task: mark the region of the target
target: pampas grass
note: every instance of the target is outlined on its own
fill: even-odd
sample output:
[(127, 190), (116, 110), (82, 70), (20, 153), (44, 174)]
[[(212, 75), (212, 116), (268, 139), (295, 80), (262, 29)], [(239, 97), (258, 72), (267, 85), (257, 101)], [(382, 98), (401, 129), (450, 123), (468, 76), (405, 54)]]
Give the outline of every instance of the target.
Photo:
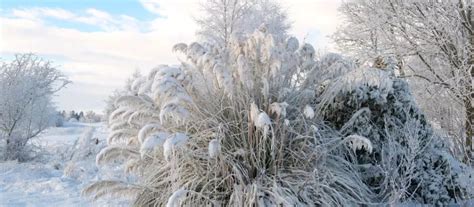
[[(262, 30), (245, 39), (235, 40), (230, 53), (224, 53), (217, 48), (207, 49), (197, 43), (189, 45), (179, 44), (174, 47), (175, 51), (184, 53), (186, 59), (180, 68), (161, 66), (153, 70), (148, 77), (140, 77), (133, 84), (130, 90), (140, 90), (141, 94), (135, 97), (127, 96), (120, 97), (116, 100), (117, 110), (112, 112), (109, 120), (113, 130), (108, 143), (113, 144), (117, 140), (130, 139), (121, 151), (115, 146), (106, 148), (98, 155), (97, 163), (102, 164), (119, 155), (129, 155), (133, 164), (138, 158), (144, 163), (139, 181), (131, 189), (137, 195), (133, 203), (138, 206), (174, 206), (178, 201), (182, 205), (237, 205), (241, 206), (264, 205), (331, 205), (370, 204), (371, 192), (363, 183), (352, 164), (342, 157), (353, 155), (344, 143), (343, 137), (323, 124), (314, 120), (314, 111), (309, 105), (317, 85), (301, 86), (305, 79), (304, 73), (314, 64), (314, 49), (307, 43), (299, 50), (295, 50), (298, 44), (297, 39), (291, 38), (286, 42), (277, 42)], [(107, 192), (125, 191), (124, 183), (102, 181), (85, 189), (86, 194), (95, 194), (99, 197)], [(149, 149), (147, 142), (157, 132), (172, 134), (162, 145), (158, 143), (146, 152), (149, 156), (143, 156), (143, 149)], [(133, 112), (150, 108), (142, 119), (123, 127), (123, 120), (128, 120)], [(150, 88), (148, 93), (143, 93), (143, 87)], [(144, 98), (148, 94), (155, 102), (150, 103), (150, 98)], [(321, 130), (311, 130), (317, 124)], [(138, 94), (134, 91), (125, 94)], [(231, 61), (238, 61), (234, 66)]]

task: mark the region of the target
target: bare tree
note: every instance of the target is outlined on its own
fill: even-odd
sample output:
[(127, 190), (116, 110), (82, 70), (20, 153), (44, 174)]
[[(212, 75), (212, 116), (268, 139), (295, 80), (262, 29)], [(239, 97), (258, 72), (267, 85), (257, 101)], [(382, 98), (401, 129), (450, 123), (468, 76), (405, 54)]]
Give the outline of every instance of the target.
[(53, 94), (70, 82), (58, 70), (51, 66), (50, 62), (43, 60), (32, 54), (23, 54), (21, 55), (16, 55), (14, 60), (10, 63), (2, 63), (0, 70), (0, 140), (5, 140), (6, 145), (5, 150), (4, 159), (11, 160), (17, 159), (21, 161), (25, 159), (24, 149), (29, 140), (39, 134), (52, 123), (55, 112), (51, 99)]
[(264, 24), (269, 33), (278, 38), (286, 38), (287, 32), (291, 25), (289, 23), (285, 12), (275, 0), (207, 0), (202, 5), (203, 16), (196, 19), (196, 22), (200, 25), (200, 30), (196, 33), (206, 41), (214, 43), (226, 47), (228, 46), (230, 39), (233, 35), (241, 36), (242, 35), (252, 33), (259, 27)]
[[(399, 76), (409, 78), (414, 83), (426, 82), (421, 86), (426, 86), (420, 94), (424, 100), (424, 108), (428, 111), (434, 105), (433, 101), (425, 101), (431, 96), (440, 96), (437, 102), (449, 109), (454, 107), (463, 118), (459, 125), (464, 125), (463, 130), (465, 158), (470, 158), (472, 151), (472, 141), (474, 134), (473, 126), (474, 122), (474, 92), (473, 87), (474, 67), (474, 38), (473, 1), (465, 0), (432, 1), (416, 0), (405, 1), (395, 0), (379, 1), (375, 0), (354, 0), (343, 3), (340, 10), (346, 18), (346, 24), (339, 29), (335, 36), (336, 41), (340, 47), (358, 57), (362, 62), (372, 60), (378, 57), (394, 57), (398, 59), (398, 68)], [(442, 119), (446, 114), (438, 113), (438, 119)]]

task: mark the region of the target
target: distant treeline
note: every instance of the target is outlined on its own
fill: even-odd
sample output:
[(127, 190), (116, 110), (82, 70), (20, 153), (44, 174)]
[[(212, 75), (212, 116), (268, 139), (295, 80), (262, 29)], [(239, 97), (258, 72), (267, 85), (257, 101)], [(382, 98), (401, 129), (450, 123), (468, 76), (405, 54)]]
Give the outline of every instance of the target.
[(92, 111), (88, 111), (84, 113), (83, 111), (77, 112), (73, 110), (68, 112), (64, 110), (60, 112), (58, 112), (58, 118), (56, 124), (57, 127), (62, 126), (64, 121), (73, 122), (93, 123), (102, 121), (103, 116)]

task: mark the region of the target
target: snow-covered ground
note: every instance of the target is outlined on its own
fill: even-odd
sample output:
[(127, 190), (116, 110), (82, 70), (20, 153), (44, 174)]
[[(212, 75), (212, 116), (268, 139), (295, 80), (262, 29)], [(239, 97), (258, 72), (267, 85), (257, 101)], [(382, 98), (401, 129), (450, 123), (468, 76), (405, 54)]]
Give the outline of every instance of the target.
[[(110, 168), (98, 169), (95, 163), (95, 156), (105, 145), (107, 134), (107, 127), (102, 123), (89, 124), (85, 123), (66, 123), (64, 127), (52, 128), (47, 130), (40, 136), (33, 141), (33, 144), (39, 147), (39, 156), (32, 161), (21, 163), (11, 161), (9, 162), (0, 162), (0, 207), (6, 206), (10, 207), (31, 206), (58, 206), (62, 207), (69, 206), (127, 206), (128, 202), (115, 199), (111, 200), (101, 200), (93, 202), (86, 198), (81, 196), (81, 190), (87, 185), (94, 181), (116, 176)], [(405, 203), (397, 206), (409, 207), (422, 205), (411, 203)], [(474, 200), (458, 205), (461, 206), (474, 206)], [(96, 137), (99, 141), (96, 145)], [(87, 136), (88, 133), (93, 136)]]
[[(103, 200), (99, 202), (92, 202), (88, 199), (81, 196), (81, 189), (92, 181), (100, 179), (101, 170), (96, 167), (95, 162), (95, 156), (100, 149), (105, 146), (105, 140), (107, 136), (107, 129), (103, 123), (85, 124), (87, 123), (66, 123), (64, 127), (51, 128), (47, 130), (40, 136), (31, 142), (39, 149), (39, 156), (31, 161), (23, 163), (13, 162), (0, 162), (0, 206), (117, 206), (118, 203), (112, 203), (109, 201)], [(88, 138), (84, 138), (86, 133), (92, 133), (92, 137)], [(95, 137), (100, 141), (97, 144)]]

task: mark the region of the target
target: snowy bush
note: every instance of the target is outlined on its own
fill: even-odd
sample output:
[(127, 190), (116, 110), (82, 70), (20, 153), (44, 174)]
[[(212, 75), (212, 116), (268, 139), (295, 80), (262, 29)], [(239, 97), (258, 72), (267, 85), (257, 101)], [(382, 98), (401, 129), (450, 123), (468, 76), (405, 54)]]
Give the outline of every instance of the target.
[(474, 35), (474, 18), (473, 13), (474, 1), (470, 0), (442, 1), (424, 1), (420, 0), (410, 1), (388, 0), (383, 1), (363, 0), (349, 0), (343, 2), (339, 9), (344, 20), (333, 37), (340, 50), (352, 55), (363, 63), (371, 64), (375, 67), (385, 68), (384, 64), (392, 62), (393, 72), (401, 78), (407, 79), (419, 104), (426, 114), (431, 122), (441, 126), (452, 143), (452, 151), (463, 157), (466, 163), (471, 163), (473, 158), (474, 116), (474, 68)]
[(64, 110), (63, 112), (59, 114), (63, 120), (63, 121), (66, 120), (70, 122), (74, 122), (91, 123), (96, 123), (102, 121), (102, 116), (99, 114), (97, 114), (93, 111), (88, 111), (85, 113), (81, 111), (82, 112), (77, 113), (73, 110), (67, 113)]
[(72, 146), (68, 154), (68, 161), (65, 166), (63, 172), (64, 176), (75, 179), (85, 179), (85, 176), (89, 176), (94, 173), (88, 172), (96, 169), (91, 169), (83, 166), (89, 166), (84, 164), (84, 162), (89, 162), (90, 158), (96, 155), (103, 146), (99, 141), (99, 139), (93, 136), (94, 134), (95, 128), (87, 128), (84, 132), (76, 141)]
[[(320, 97), (316, 98), (318, 103), (318, 110), (323, 120), (343, 135), (357, 134), (369, 138), (373, 146), (369, 148), (372, 153), (366, 153), (367, 149), (356, 151), (357, 159), (353, 162), (358, 164), (363, 175), (364, 182), (373, 189), (378, 189), (379, 199), (384, 202), (396, 202), (400, 200), (414, 200), (420, 203), (426, 203), (440, 205), (445, 205), (465, 199), (471, 198), (472, 193), (467, 194), (468, 188), (463, 186), (456, 177), (469, 174), (469, 168), (454, 160), (448, 153), (448, 148), (434, 132), (425, 117), (416, 105), (407, 84), (404, 80), (393, 77), (390, 71), (368, 68), (363, 68), (350, 72), (336, 79)], [(459, 166), (454, 169), (452, 165)]]
[(93, 111), (87, 111), (84, 116), (84, 118), (83, 122), (88, 123), (96, 123), (101, 121), (102, 119), (101, 115), (97, 114)]
[(30, 139), (34, 138), (46, 128), (55, 124), (55, 112), (52, 101), (52, 95), (63, 87), (68, 83), (67, 79), (56, 69), (49, 63), (31, 54), (16, 55), (15, 58), (11, 63), (1, 63), (0, 74), (0, 139), (5, 141), (6, 147), (2, 158), (9, 160), (26, 160), (27, 154), (24, 150)]
[[(424, 203), (442, 204), (466, 192), (450, 172), (455, 172), (447, 165), (448, 155), (438, 156), (444, 149), (414, 104), (404, 82), (391, 77), (383, 71), (372, 69), (356, 69), (356, 65), (338, 55), (330, 54), (316, 61), (314, 48), (308, 44), (299, 45), (295, 37), (282, 41), (275, 40), (263, 26), (249, 37), (232, 39), (229, 51), (221, 52), (211, 45), (179, 43), (173, 48), (182, 61), (179, 67), (161, 65), (153, 69), (148, 75), (135, 77), (130, 86), (130, 92), (115, 98), (114, 109), (109, 116), (109, 129), (108, 146), (97, 155), (97, 164), (103, 165), (113, 161), (122, 161), (126, 171), (140, 176), (136, 183), (119, 180), (98, 181), (85, 189), (83, 193), (97, 197), (105, 195), (124, 195), (132, 197), (136, 206), (192, 205), (269, 206), (347, 206), (393, 202), (414, 198)], [(433, 192), (431, 186), (444, 187), (446, 191)]]
[(87, 128), (83, 134), (78, 138), (74, 144), (72, 149), (71, 154), (70, 160), (81, 160), (90, 156), (97, 154), (99, 147), (99, 141), (97, 137), (93, 137), (93, 136), (95, 129), (93, 128)]
[(274, 38), (283, 39), (287, 38), (287, 33), (291, 26), (289, 19), (285, 10), (279, 1), (259, 0), (207, 0), (200, 2), (201, 14), (196, 17), (196, 22), (199, 27), (197, 34), (203, 41), (212, 43), (221, 47), (219, 48), (227, 47), (231, 41), (231, 37), (236, 37), (240, 38), (252, 33), (255, 29), (259, 28), (261, 24), (265, 24), (268, 33), (273, 35)]

